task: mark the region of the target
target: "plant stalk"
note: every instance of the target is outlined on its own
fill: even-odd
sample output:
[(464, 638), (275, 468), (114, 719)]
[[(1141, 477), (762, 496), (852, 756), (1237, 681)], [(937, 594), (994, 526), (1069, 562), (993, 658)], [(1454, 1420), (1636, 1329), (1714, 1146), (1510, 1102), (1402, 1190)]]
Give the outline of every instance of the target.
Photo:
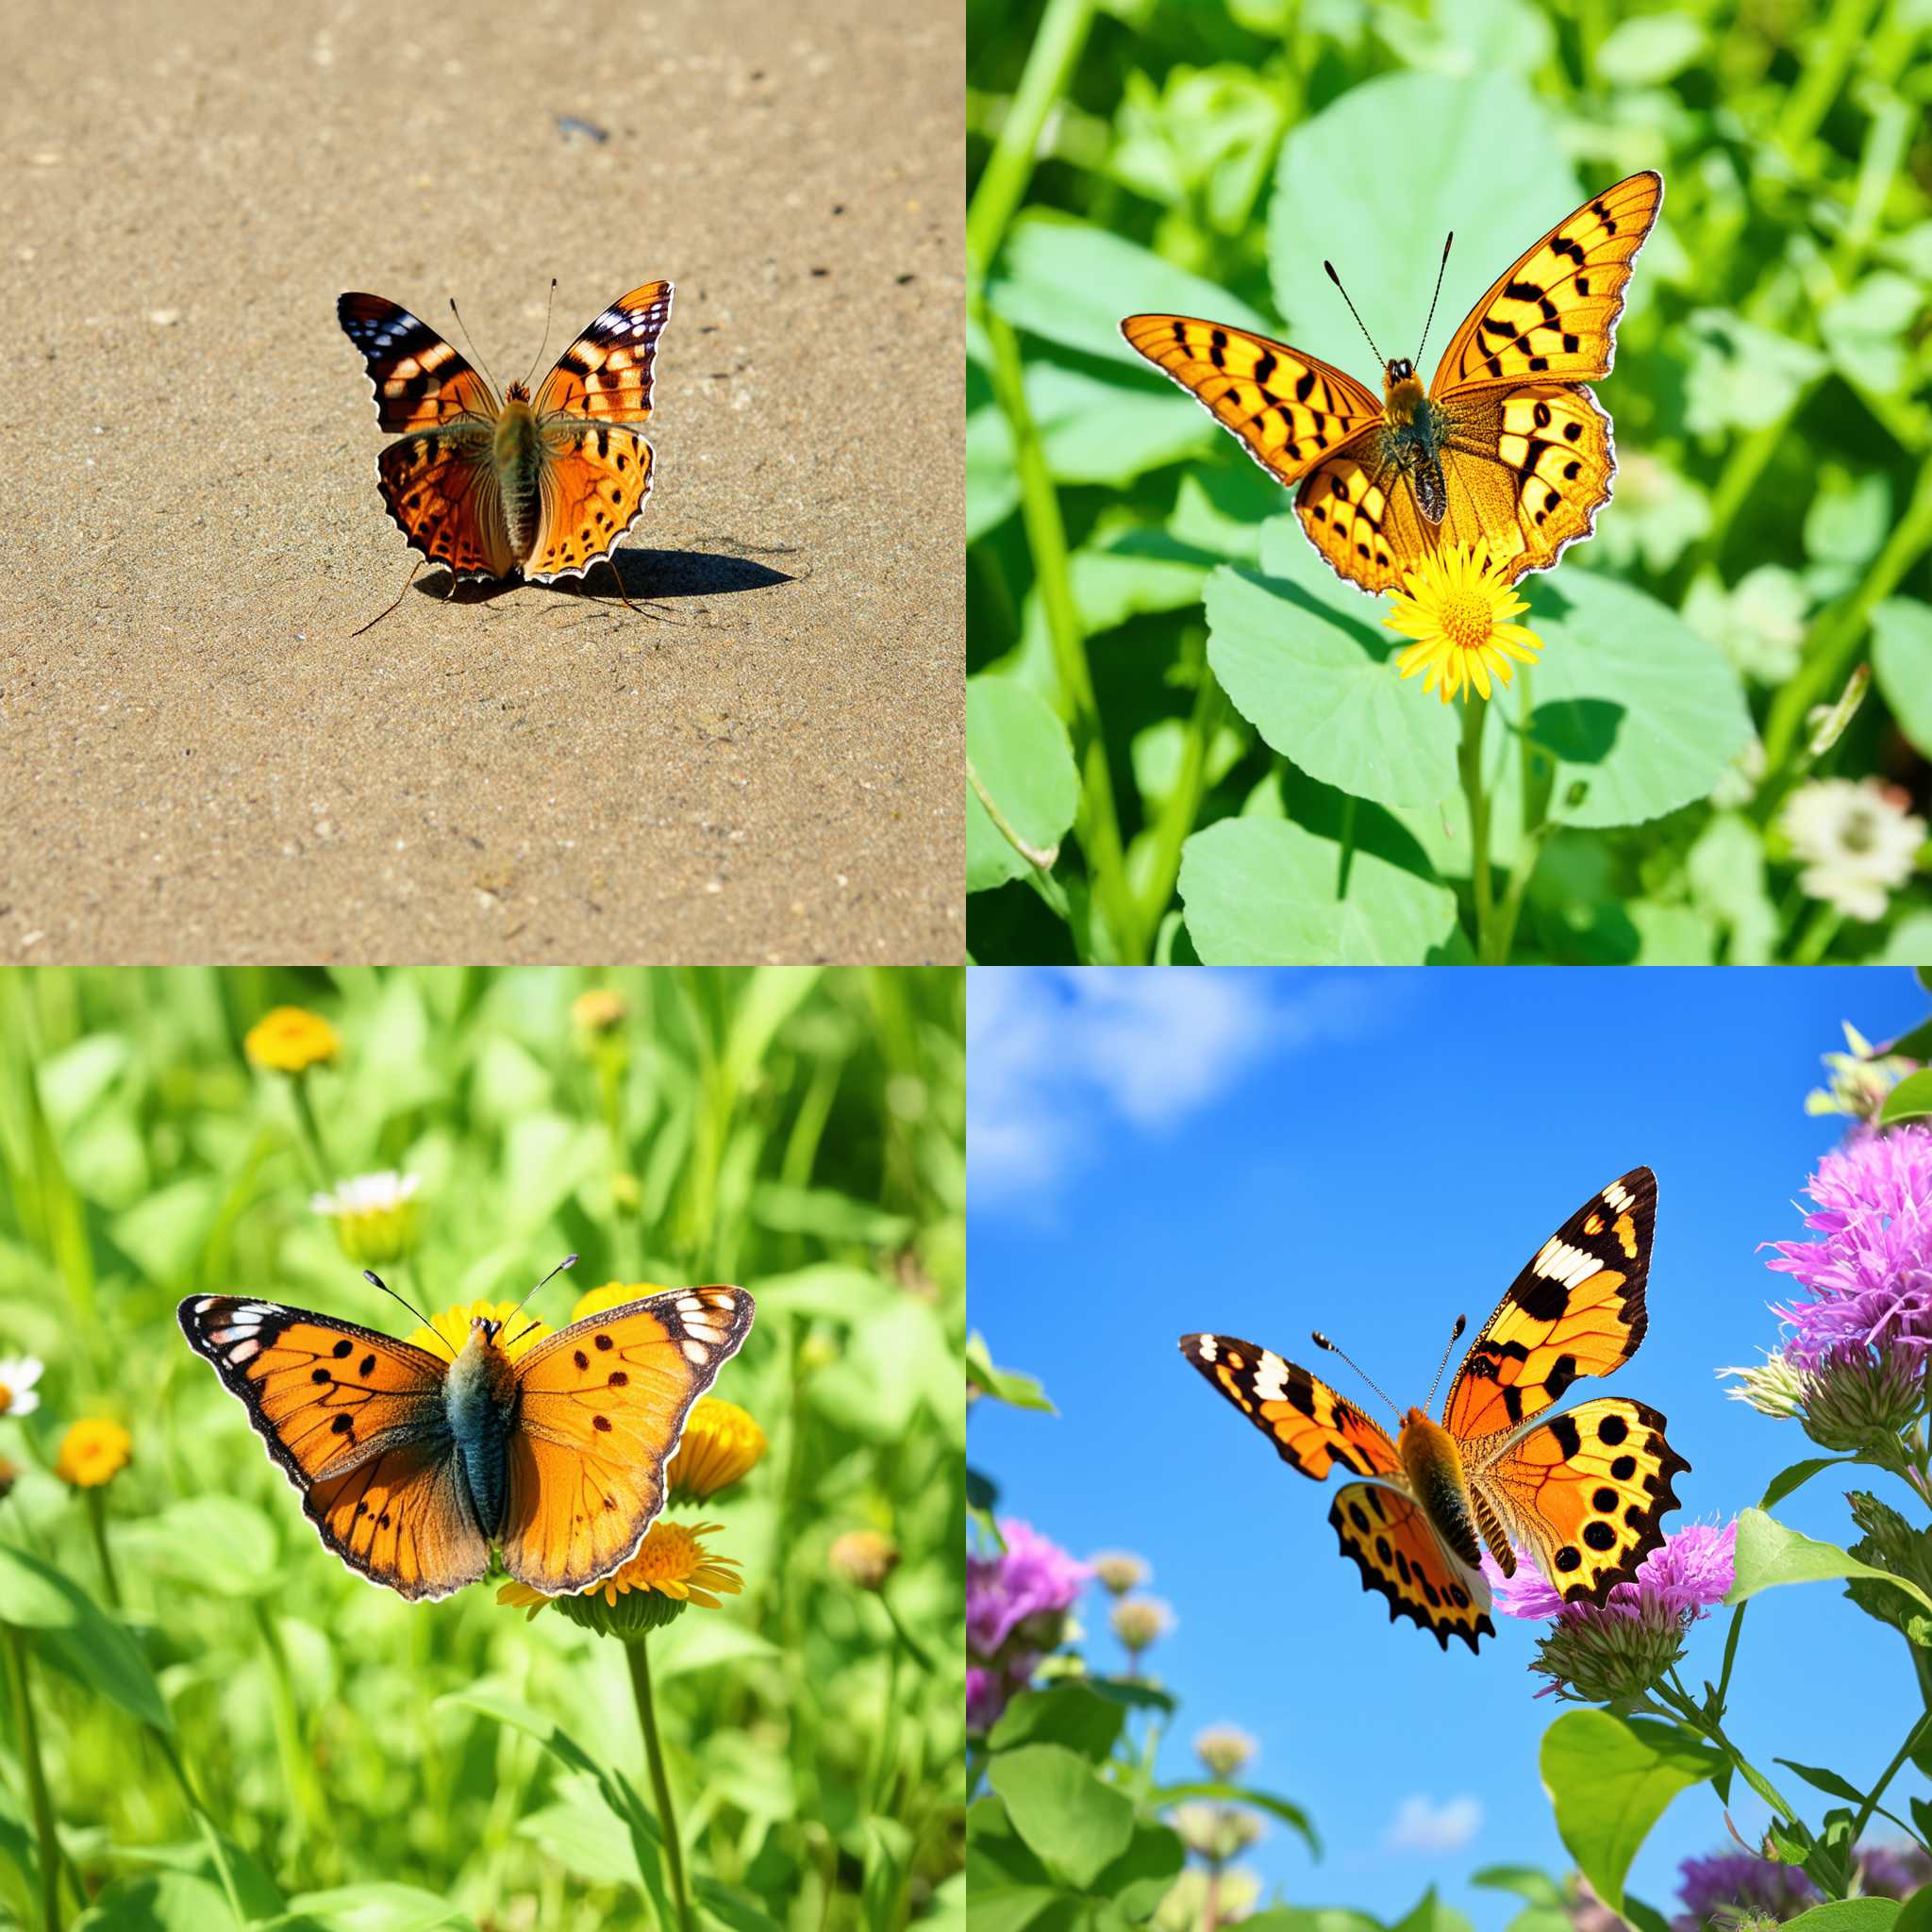
[(10, 1685), (18, 1723), (20, 1753), (26, 1778), (36, 1838), (43, 1932), (60, 1932), (58, 1888), (61, 1857), (51, 1797), (41, 1755), (37, 1719), (31, 1696), (25, 1637), (17, 1626), (0, 1624), (5, 1632)]
[(672, 1890), (678, 1915), (680, 1932), (691, 1932), (692, 1917), (681, 1847), (656, 1717), (647, 1654), (648, 1636), (641, 1634), (624, 1640), (655, 1798)]

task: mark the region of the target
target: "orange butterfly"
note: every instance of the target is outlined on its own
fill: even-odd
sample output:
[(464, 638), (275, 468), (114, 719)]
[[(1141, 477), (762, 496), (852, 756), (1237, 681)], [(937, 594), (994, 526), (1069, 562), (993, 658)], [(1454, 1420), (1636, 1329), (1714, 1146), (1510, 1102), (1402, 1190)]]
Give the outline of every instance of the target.
[(673, 283), (654, 280), (619, 298), (569, 347), (533, 398), (524, 382), (512, 383), (505, 399), (445, 341), (400, 306), (374, 294), (346, 292), (338, 299), (338, 320), (365, 358), (384, 432), (403, 432), (376, 459), (384, 505), (410, 546), (458, 577), (520, 575), (541, 583), (584, 575), (608, 558), (641, 513), (650, 488), (654, 452), (634, 426), (650, 419), (655, 346), (671, 312)]
[(1663, 1415), (1629, 1398), (1595, 1398), (1554, 1418), (1544, 1414), (1580, 1376), (1610, 1374), (1635, 1353), (1646, 1329), (1644, 1291), (1656, 1216), (1656, 1176), (1641, 1167), (1610, 1184), (1575, 1213), (1522, 1271), (1467, 1354), (1448, 1394), (1440, 1426), (1419, 1407), (1406, 1411), (1398, 1441), (1306, 1370), (1240, 1339), (1204, 1333), (1181, 1338), (1183, 1355), (1269, 1437), (1289, 1465), (1320, 1481), (1336, 1462), (1362, 1480), (1341, 1488), (1328, 1517), (1365, 1584), (1446, 1645), (1452, 1633), (1476, 1650), (1478, 1636), (1494, 1635), (1480, 1553), (1485, 1546), (1507, 1576), (1523, 1545), (1566, 1599), (1600, 1603), (1665, 1540), (1660, 1519), (1677, 1505), (1671, 1478), (1690, 1466), (1665, 1442)]
[(264, 1301), (225, 1296), (191, 1296), (176, 1310), (190, 1344), (210, 1362), (297, 1490), (324, 1542), (353, 1569), (411, 1600), (443, 1597), (487, 1574), (494, 1544), (509, 1575), (548, 1596), (582, 1591), (611, 1574), (634, 1555), (664, 1502), (666, 1470), (692, 1405), (741, 1345), (754, 1320), (754, 1299), (739, 1287), (711, 1286), (663, 1292), (584, 1318), (510, 1358), (501, 1342), (501, 1323), (478, 1317), (453, 1360), (353, 1324)]

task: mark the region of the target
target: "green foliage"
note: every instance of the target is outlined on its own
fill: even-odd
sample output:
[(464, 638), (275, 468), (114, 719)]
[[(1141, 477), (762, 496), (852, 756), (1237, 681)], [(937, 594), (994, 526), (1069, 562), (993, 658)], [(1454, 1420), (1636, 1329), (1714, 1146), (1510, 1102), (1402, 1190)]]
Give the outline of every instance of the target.
[[(1783, 827), (1791, 796), (1815, 777), (1885, 778), (1924, 819), (1932, 801), (1932, 354), (1923, 327), (1932, 267), (1916, 25), (1906, 7), (1855, 0), (1807, 12), (1698, 0), (1658, 15), (1498, 0), (1429, 0), (1420, 9), (1292, 8), (1257, 0), (975, 0), (969, 11), (969, 647), (977, 779), (968, 941), (974, 959), (1678, 962), (1922, 958), (1932, 941), (1932, 847), (1874, 921), (1846, 910)], [(1385, 604), (1338, 581), (1287, 514), (1289, 498), (1208, 416), (1125, 347), (1121, 317), (1169, 309), (1263, 330), (1361, 375), (1374, 364), (1321, 264), (1333, 258), (1384, 354), (1407, 353), (1427, 309), (1445, 231), (1456, 231), (1432, 337), (1437, 347), (1493, 276), (1585, 192), (1646, 165), (1665, 174), (1668, 200), (1634, 281), (1602, 401), (1614, 417), (1620, 474), (1594, 539), (1520, 589), (1542, 656), (1490, 709), (1474, 775), (1457, 762), (1457, 717), (1395, 673)]]
[[(719, 1524), (709, 1546), (742, 1565), (743, 1593), (689, 1608), (647, 1640), (656, 1724), (697, 1930), (884, 1932), (961, 1917), (964, 1807), (959, 1553), (964, 1507), (963, 989), (957, 972), (366, 970), (0, 972), (0, 1354), (43, 1357), (39, 1409), (0, 1424), (19, 1477), (0, 1506), (0, 1739), (13, 1801), (0, 1808), (0, 1919), (89, 1927), (397, 1932), (498, 1925), (676, 1927), (676, 1883), (625, 1646), (547, 1610), (531, 1622), (484, 1586), (415, 1607), (349, 1573), (319, 1541), (240, 1408), (183, 1342), (174, 1305), (195, 1291), (259, 1293), (405, 1334), (413, 1321), (372, 1290), (309, 1195), (347, 1175), (392, 1168), (419, 1176), (418, 1234), (378, 1271), (425, 1311), (520, 1295), (566, 1252), (581, 1259), (531, 1305), (554, 1327), (600, 1283), (742, 1282), (758, 1299), (755, 1328), (715, 1391), (752, 1413), (770, 1446), (746, 1479), (680, 1514)], [(342, 1052), (297, 1080), (249, 1065), (245, 1033), (280, 1003), (324, 1013)], [(63, 1431), (80, 1416), (115, 1418), (132, 1433), (132, 1461), (103, 1488), (76, 1493), (53, 1474)], [(878, 1532), (899, 1554), (882, 1591), (847, 1581), (831, 1545), (849, 1530)], [(617, 992), (628, 1013), (600, 1031), (572, 1003), (593, 987)]]

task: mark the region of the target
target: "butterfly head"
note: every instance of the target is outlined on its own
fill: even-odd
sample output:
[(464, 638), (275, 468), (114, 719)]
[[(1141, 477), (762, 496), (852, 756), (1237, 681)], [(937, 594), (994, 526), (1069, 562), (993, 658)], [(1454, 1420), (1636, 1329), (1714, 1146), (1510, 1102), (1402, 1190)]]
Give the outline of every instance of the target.
[(1424, 403), (1424, 393), (1412, 363), (1405, 358), (1392, 358), (1387, 362), (1385, 369), (1385, 410), (1391, 421), (1405, 423), (1413, 419)]
[(526, 384), (523, 380), (512, 381), (508, 388), (506, 400), (509, 402), (527, 402), (530, 398), (530, 391)]

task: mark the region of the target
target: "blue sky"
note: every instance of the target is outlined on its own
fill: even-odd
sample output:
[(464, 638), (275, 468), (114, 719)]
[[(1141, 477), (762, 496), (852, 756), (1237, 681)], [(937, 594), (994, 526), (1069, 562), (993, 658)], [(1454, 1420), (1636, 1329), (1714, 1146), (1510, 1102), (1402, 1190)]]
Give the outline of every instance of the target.
[[(1539, 1627), (1503, 1618), (1477, 1657), (1389, 1616), (1338, 1551), (1324, 1489), (1297, 1474), (1177, 1354), (1183, 1331), (1224, 1330), (1304, 1360), (1386, 1422), (1386, 1410), (1307, 1335), (1321, 1325), (1402, 1404), (1421, 1401), (1457, 1312), (1478, 1326), (1525, 1259), (1592, 1191), (1639, 1163), (1657, 1172), (1659, 1202), (1645, 1343), (1615, 1378), (1577, 1391), (1631, 1394), (1663, 1410), (1691, 1473), (1677, 1478), (1682, 1522), (1730, 1519), (1786, 1464), (1816, 1450), (1796, 1431), (1724, 1398), (1714, 1369), (1754, 1359), (1778, 1334), (1764, 1305), (1784, 1288), (1757, 1245), (1804, 1233), (1793, 1200), (1843, 1124), (1803, 1111), (1845, 1018), (1881, 1041), (1924, 1019), (1927, 1001), (1907, 972), (1873, 970), (974, 971), (969, 974), (970, 1310), (996, 1362), (1041, 1376), (1058, 1418), (975, 1405), (970, 1459), (1002, 1488), (1002, 1507), (1081, 1555), (1119, 1546), (1146, 1556), (1178, 1625), (1148, 1661), (1182, 1704), (1162, 1773), (1191, 1774), (1187, 1739), (1210, 1721), (1235, 1721), (1262, 1740), (1252, 1780), (1308, 1807), (1327, 1845), (1321, 1864), (1277, 1830), (1249, 1858), (1291, 1903), (1354, 1905), (1393, 1918), (1433, 1880), (1483, 1928), (1512, 1916), (1510, 1898), (1466, 1883), (1485, 1864), (1568, 1866), (1535, 1774), (1538, 1740), (1557, 1707), (1526, 1674)], [(1748, 1757), (1829, 1765), (1867, 1784), (1895, 1750), (1916, 1693), (1903, 1643), (1822, 1585), (1768, 1593), (1746, 1620), (1727, 1727)], [(1638, 1858), (1630, 1889), (1669, 1911), (1680, 1858), (1727, 1843), (1721, 1807), (1705, 1787), (1678, 1799)], [(1853, 1535), (1839, 1490), (1820, 1482), (1779, 1506), (1781, 1520), (1840, 1543)], [(1687, 1681), (1719, 1674), (1723, 1614), (1692, 1632)], [(1097, 1588), (1086, 1604), (1095, 1664), (1118, 1662)], [(1741, 1785), (1733, 1815), (1750, 1839), (1766, 1814)], [(1874, 1472), (1869, 1486), (1903, 1506), (1907, 1496)]]

